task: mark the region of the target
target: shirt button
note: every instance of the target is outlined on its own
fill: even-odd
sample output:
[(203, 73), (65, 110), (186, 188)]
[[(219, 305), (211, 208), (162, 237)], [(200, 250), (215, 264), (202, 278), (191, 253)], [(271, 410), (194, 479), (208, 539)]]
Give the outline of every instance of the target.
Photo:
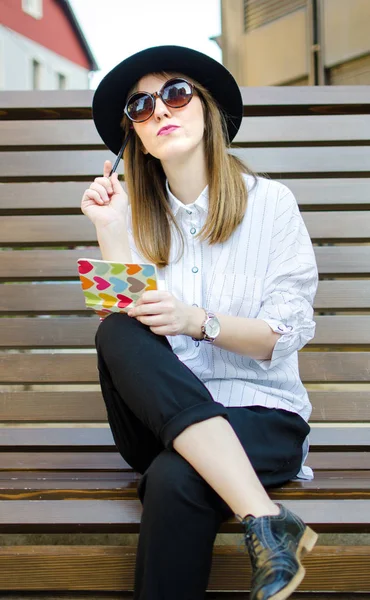
[(294, 328), (291, 326), (286, 326), (283, 324), (279, 324), (277, 327), (278, 331), (285, 333), (292, 330)]
[(196, 232), (196, 230), (193, 226), (190, 230), (191, 235), (192, 234), (195, 234)]
[(188, 210), (186, 211), (190, 216), (192, 213), (192, 211)]
[(193, 267), (192, 270), (193, 273), (196, 273), (200, 270), (196, 267)]

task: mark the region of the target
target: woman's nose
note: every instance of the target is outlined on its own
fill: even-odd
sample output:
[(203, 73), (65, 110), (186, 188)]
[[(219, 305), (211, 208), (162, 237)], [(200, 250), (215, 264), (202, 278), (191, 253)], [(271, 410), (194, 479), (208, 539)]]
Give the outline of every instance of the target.
[(154, 114), (155, 118), (158, 119), (162, 118), (165, 116), (171, 116), (171, 115), (168, 108), (165, 103), (164, 103), (160, 97), (158, 97), (157, 96), (155, 105)]

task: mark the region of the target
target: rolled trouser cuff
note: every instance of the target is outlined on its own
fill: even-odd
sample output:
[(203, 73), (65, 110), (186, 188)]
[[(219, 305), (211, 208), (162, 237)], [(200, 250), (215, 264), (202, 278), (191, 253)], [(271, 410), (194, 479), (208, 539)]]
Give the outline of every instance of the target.
[(220, 403), (213, 401), (211, 402), (197, 404), (187, 408), (175, 416), (163, 426), (160, 432), (160, 438), (165, 447), (170, 449), (172, 448), (173, 440), (184, 430), (191, 425), (220, 415), (229, 421), (228, 411), (226, 407)]

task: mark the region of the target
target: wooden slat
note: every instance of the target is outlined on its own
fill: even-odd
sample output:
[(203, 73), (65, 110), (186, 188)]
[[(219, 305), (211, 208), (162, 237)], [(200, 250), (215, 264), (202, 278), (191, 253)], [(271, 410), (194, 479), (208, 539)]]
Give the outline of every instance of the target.
[(87, 245), (97, 242), (96, 230), (92, 222), (85, 215), (65, 216), (58, 216), (18, 216), (2, 217), (0, 225), (0, 244), (7, 246), (15, 244), (20, 244), (24, 246), (31, 244), (35, 244), (40, 247), (45, 244), (54, 245), (61, 245), (76, 244)]
[(80, 211), (80, 200), (85, 189), (89, 187), (90, 182), (29, 182), (25, 183), (0, 183), (0, 210), (14, 211), (12, 212), (27, 210), (44, 210), (48, 212), (59, 211), (65, 210), (67, 212)]
[(340, 173), (342, 177), (349, 173), (363, 173), (370, 174), (370, 147), (364, 146), (341, 146), (335, 147), (259, 148), (232, 148), (230, 152), (242, 160), (255, 171), (269, 174), (273, 177), (281, 177), (286, 174), (335, 173)]
[[(0, 183), (0, 211), (7, 211), (17, 214), (17, 212), (34, 210), (51, 212), (64, 211), (79, 214), (80, 209), (79, 202), (84, 191), (90, 182), (50, 182)], [(332, 209), (344, 207), (348, 210), (358, 207), (370, 207), (370, 179), (364, 178), (358, 179), (352, 178), (318, 179), (280, 179), (281, 183), (289, 187), (295, 195), (298, 203), (304, 211), (313, 206), (317, 211), (321, 206)]]
[[(93, 321), (80, 326), (93, 330), (96, 316), (91, 310), (86, 308), (84, 298), (79, 281), (71, 283), (54, 283), (46, 284), (40, 283), (34, 284), (0, 285), (0, 312), (12, 314), (58, 314), (79, 313), (88, 318), (93, 317)], [(319, 281), (318, 289), (313, 306), (317, 309), (368, 309), (370, 305), (370, 281), (364, 281), (346, 280), (342, 281)], [(0, 345), (7, 345), (6, 327), (13, 328), (15, 336), (19, 321), (15, 320), (13, 325), (4, 321), (4, 338), (0, 341)], [(65, 273), (63, 265), (56, 265), (55, 270), (58, 275)], [(324, 323), (323, 327), (328, 327), (325, 323), (330, 323), (324, 316), (319, 323)], [(52, 327), (58, 328), (60, 321), (56, 320), (56, 325), (45, 325), (45, 328)], [(343, 328), (347, 328), (346, 316), (341, 321)], [(36, 326), (22, 323), (26, 328)], [(77, 264), (73, 275), (76, 279)], [(366, 332), (363, 332), (361, 339), (365, 339)], [(43, 275), (47, 279), (49, 270)], [(55, 338), (55, 343), (59, 345), (58, 338)], [(67, 328), (69, 320), (64, 322)], [(15, 337), (13, 342), (18, 345)], [(353, 337), (356, 333), (348, 334)], [(31, 264), (27, 259), (26, 264)], [(358, 321), (353, 321), (355, 326)]]
[(358, 211), (352, 212), (338, 211), (336, 212), (308, 212), (302, 213), (303, 219), (310, 235), (312, 241), (327, 240), (333, 239), (346, 241), (346, 239), (356, 241), (361, 239), (364, 241), (370, 240), (370, 211)]
[[(137, 498), (137, 485), (140, 475), (132, 471), (126, 472), (106, 472), (84, 473), (85, 478), (81, 477), (81, 473), (39, 471), (33, 479), (22, 475), (34, 475), (34, 471), (24, 472), (6, 472), (6, 478), (2, 479), (0, 474), (0, 500), (78, 500), (121, 500), (129, 498)], [(352, 491), (344, 490), (338, 492), (342, 498), (363, 499), (367, 497), (366, 483), (360, 479), (354, 482)], [(319, 497), (325, 498), (332, 493), (330, 488)], [(314, 492), (313, 497), (317, 497), (318, 492)]]
[[(368, 86), (364, 85), (356, 86), (324, 86), (264, 87), (241, 87), (241, 91), (246, 113), (252, 115), (313, 114), (370, 114), (370, 107)], [(53, 119), (90, 118), (93, 90), (65, 90), (61, 91), (2, 91), (0, 97), (1, 119)]]
[(98, 247), (73, 250), (51, 250), (8, 251), (4, 251), (0, 263), (0, 278), (7, 280), (22, 278), (27, 278), (28, 280), (47, 279), (49, 280), (62, 278), (70, 280), (74, 278), (78, 279), (77, 265), (77, 261), (79, 257), (96, 258), (101, 259), (101, 253)]
[[(370, 146), (339, 146), (337, 147), (277, 148), (232, 148), (230, 152), (245, 161), (250, 167), (258, 172), (268, 173), (274, 176), (283, 177), (283, 174), (338, 173), (342, 177), (349, 173), (354, 173), (370, 174)], [(107, 150), (72, 150), (64, 151), (4, 152), (0, 153), (0, 177), (2, 181), (29, 179), (27, 180), (43, 179), (47, 180), (69, 178), (73, 179), (91, 178), (101, 174), (104, 161), (108, 159), (114, 161), (115, 156)]]
[[(38, 471), (71, 471), (70, 476), (72, 476), (74, 471), (78, 472), (82, 470), (93, 472), (95, 477), (102, 471), (112, 471), (131, 470), (131, 466), (125, 461), (118, 452), (79, 452), (75, 450), (68, 452), (0, 452), (0, 471), (27, 471), (31, 470)], [(362, 467), (361, 458), (352, 457), (354, 468), (358, 469)]]
[(13, 118), (29, 119), (35, 118), (42, 119), (77, 118), (75, 119), (91, 118), (91, 106), (94, 92), (91, 90), (68, 90), (58, 91), (54, 90), (38, 91), (2, 91), (0, 95), (0, 112), (2, 120)]
[[(345, 142), (368, 141), (370, 137), (370, 117), (366, 115), (316, 115), (316, 116), (272, 117), (245, 117), (233, 144), (249, 144), (253, 143), (266, 144), (274, 143), (281, 145), (285, 143), (298, 142), (302, 144), (306, 142)], [(0, 143), (2, 147), (17, 147), (23, 150), (25, 146), (37, 147), (46, 146), (61, 148), (66, 147), (105, 147), (99, 135), (92, 120), (43, 120), (42, 128), (37, 120), (27, 122), (26, 128), (23, 121), (0, 121)]]
[(296, 196), (297, 201), (303, 210), (311, 206), (317, 210), (321, 205), (329, 207), (333, 209), (337, 207), (340, 209), (343, 204), (349, 210), (359, 206), (365, 208), (370, 207), (370, 179), (365, 178), (361, 179), (351, 178), (321, 178), (319, 179), (280, 179), (280, 182), (289, 187)]
[[(52, 471), (79, 471), (84, 470), (100, 474), (101, 470), (114, 471), (130, 468), (129, 466), (117, 452), (79, 452), (75, 450), (70, 452), (15, 452), (6, 452), (0, 453), (0, 470), (7, 471), (25, 471), (30, 470), (39, 471), (43, 470)], [(327, 450), (323, 452), (310, 452), (306, 463), (315, 470), (336, 471), (369, 471), (370, 457), (370, 452), (354, 452), (350, 451), (340, 452), (334, 452)]]
[[(0, 312), (14, 314), (58, 314), (81, 313), (84, 317), (94, 319), (90, 322), (80, 326), (92, 331), (95, 327), (96, 315), (91, 310), (86, 308), (80, 285), (77, 281), (71, 284), (55, 283), (45, 284), (39, 283), (31, 285), (24, 284), (15, 286), (7, 285), (0, 286)], [(347, 281), (320, 281), (314, 303), (315, 310), (339, 310), (368, 309), (370, 296), (370, 281)], [(20, 322), (16, 319), (13, 326), (10, 322), (4, 321), (4, 338), (1, 338), (0, 345), (1, 346), (24, 344), (18, 336), (13, 343), (5, 333), (13, 331), (15, 335)], [(323, 323), (323, 327), (329, 327), (327, 317), (317, 318), (318, 322)], [(44, 334), (46, 328), (53, 327), (58, 331), (60, 321), (56, 319), (56, 325), (45, 325)], [(340, 321), (343, 327), (343, 332), (347, 327), (347, 320), (344, 316)], [(20, 324), (30, 331), (36, 326), (25, 323)], [(348, 334), (350, 339), (355, 339), (356, 330)], [(60, 346), (59, 338), (54, 338), (54, 343)], [(361, 336), (362, 340), (367, 339), (365, 330)], [(56, 265), (56, 271), (62, 270), (62, 265)], [(69, 320), (65, 322), (67, 329)], [(335, 339), (339, 340), (339, 332)], [(87, 335), (81, 332), (78, 335)], [(47, 273), (43, 276), (47, 279)], [(360, 321), (353, 321), (354, 324)], [(57, 335), (65, 335), (61, 333)]]
[[(100, 323), (99, 318), (91, 311), (93, 315), (92, 318), (64, 317), (56, 317), (49, 319), (41, 318), (18, 318), (2, 319), (1, 325), (2, 331), (0, 347), (15, 348), (30, 348), (34, 347), (43, 348), (56, 348), (60, 347), (75, 348), (86, 348), (94, 346), (94, 337)], [(79, 309), (83, 309), (84, 302), (83, 298)]]
[(63, 147), (95, 147), (106, 148), (98, 133), (92, 120), (87, 120), (56, 120), (52, 121), (44, 120), (40, 128), (40, 121), (28, 121), (25, 128), (24, 121), (6, 121), (0, 122), (0, 134), (1, 138), (0, 147), (4, 147), (24, 149), (28, 146), (34, 147), (45, 146), (55, 147), (63, 149)]
[[(127, 465), (125, 470), (108, 471), (102, 470), (73, 470), (73, 474), (66, 470), (24, 470), (4, 471), (0, 470), (0, 486), (2, 490), (22, 489), (28, 485), (33, 486), (39, 486), (40, 489), (47, 489), (51, 480), (57, 489), (66, 489), (66, 486), (72, 486), (71, 489), (78, 489), (78, 485), (83, 489), (109, 490), (115, 486), (120, 486), (124, 487), (133, 482), (138, 483), (142, 476)], [(370, 473), (366, 471), (354, 471), (350, 473), (346, 471), (342, 473), (335, 471), (319, 471), (316, 478), (318, 486), (320, 482), (327, 481), (329, 486), (337, 479), (344, 482), (342, 487), (353, 485), (357, 489), (363, 489), (366, 493), (367, 487), (367, 482), (370, 477)], [(301, 483), (292, 481), (294, 489)], [(304, 484), (313, 482), (302, 481)]]
[[(357, 451), (361, 445), (364, 450), (368, 448), (370, 451), (370, 427), (312, 427), (310, 434), (310, 445), (313, 451), (335, 450), (339, 451), (347, 449), (351, 451)], [(368, 419), (370, 420), (370, 413)]]
[[(24, 384), (41, 383), (98, 383), (97, 360), (96, 353), (83, 353), (8, 354), (0, 352), (0, 382), (4, 384), (20, 383)], [(370, 352), (332, 352), (328, 353), (316, 352), (299, 352), (300, 375), (304, 382), (368, 382), (370, 366)]]
[[(0, 500), (68, 500), (79, 499), (122, 500), (128, 498), (137, 498), (137, 487), (142, 475), (133, 471), (100, 472), (56, 471), (9, 471), (0, 473)], [(297, 480), (291, 481), (283, 485), (269, 490), (269, 496), (273, 499), (279, 501), (290, 499), (332, 499), (334, 495), (338, 499), (370, 499), (370, 471), (317, 471), (312, 481)]]
[(328, 422), (332, 421), (337, 422), (354, 422), (369, 421), (370, 417), (370, 391), (361, 391), (357, 390), (349, 391), (345, 391), (309, 390), (309, 397), (313, 407), (310, 422)]
[[(71, 316), (47, 318), (40, 317), (36, 318), (13, 317), (8, 319), (3, 318), (1, 324), (2, 328), (0, 343), (0, 348), (88, 348), (94, 346), (94, 337), (100, 323), (98, 316), (91, 310), (91, 317), (75, 317)], [(315, 316), (316, 328), (315, 336), (308, 345), (336, 345), (365, 344), (370, 345), (370, 316), (352, 316)], [(10, 312), (30, 311), (34, 306), (40, 314), (45, 311), (35, 298), (28, 295), (22, 298), (21, 309), (17, 308), (21, 302), (9, 302)], [(84, 311), (85, 307), (83, 295), (76, 304), (79, 310)], [(0, 310), (8, 311), (4, 298), (1, 299)], [(16, 301), (20, 295), (14, 288), (16, 286), (5, 286), (13, 289), (14, 297)], [(55, 296), (55, 302), (62, 302), (63, 295)], [(76, 293), (74, 286), (69, 286)], [(62, 310), (66, 310), (65, 304)]]
[(307, 459), (307, 465), (311, 467), (314, 471), (319, 470), (346, 470), (350, 471), (362, 469), (368, 471), (370, 462), (370, 452), (331, 452), (327, 450), (324, 452), (311, 452)]
[(314, 301), (314, 308), (320, 310), (335, 310), (367, 309), (369, 308), (370, 288), (370, 281), (364, 280), (353, 281), (347, 280), (341, 281), (320, 281)]
[(3, 429), (0, 441), (0, 452), (3, 451), (15, 452), (19, 451), (40, 452), (48, 450), (52, 452), (56, 451), (67, 452), (74, 449), (78, 452), (113, 452), (117, 450), (109, 426), (94, 427), (48, 428), (49, 427), (21, 428), (8, 427)]
[[(21, 279), (25, 280), (60, 279), (64, 278), (70, 280), (77, 277), (76, 267), (78, 258), (84, 256), (88, 258), (101, 258), (101, 254), (96, 241), (96, 247), (73, 250), (27, 250), (27, 252), (18, 250), (3, 251), (0, 263), (0, 278), (8, 281)], [(340, 247), (328, 246), (328, 247), (314, 247), (320, 275), (368, 275), (370, 271), (370, 246), (350, 246)], [(364, 281), (350, 283), (351, 288), (348, 295), (348, 307), (357, 306), (362, 306), (354, 302), (353, 294), (360, 298), (370, 298), (367, 287), (368, 282)], [(332, 282), (338, 285), (338, 289), (347, 290), (348, 282)], [(366, 306), (369, 306), (369, 302), (365, 302)]]
[[(107, 415), (101, 391), (0, 391), (0, 422), (40, 423), (57, 422), (87, 422), (94, 423), (107, 421)], [(364, 422), (370, 420), (370, 391), (361, 391), (357, 390), (349, 391), (309, 390), (309, 395), (313, 408), (310, 423), (321, 422)]]
[[(93, 331), (97, 318), (94, 312), (86, 308), (79, 281), (70, 284), (56, 283), (45, 284), (39, 283), (31, 285), (0, 285), (0, 312), (14, 314), (56, 314), (81, 313), (84, 317), (94, 319), (89, 323), (85, 322), (83, 326)], [(370, 281), (323, 281), (319, 282), (318, 289), (314, 302), (315, 309), (320, 310), (339, 309), (368, 309), (370, 305)], [(7, 345), (6, 327), (13, 329), (15, 335), (19, 323), (16, 319), (14, 324), (4, 321), (4, 336), (0, 345)], [(60, 321), (56, 320), (56, 325), (45, 325), (45, 328), (55, 327), (57, 331)], [(343, 328), (347, 328), (346, 316), (341, 321)], [(324, 316), (319, 322), (325, 324), (330, 323)], [(59, 268), (61, 272), (63, 265), (56, 265), (55, 269), (57, 273)], [(361, 339), (366, 339), (367, 332), (365, 331), (361, 334)], [(355, 339), (356, 332), (352, 332), (349, 339)], [(36, 326), (22, 323), (26, 327), (32, 328)], [(59, 345), (59, 338), (55, 338), (55, 344)], [(69, 320), (64, 322), (67, 328)], [(13, 342), (18, 345), (15, 337)], [(356, 329), (355, 324), (360, 321), (353, 321)], [(47, 273), (43, 276), (47, 279)]]
[[(243, 118), (242, 123), (233, 143), (247, 145), (252, 144), (267, 145), (271, 143), (278, 145), (295, 142), (303, 145), (308, 142), (317, 143), (323, 142), (342, 141), (354, 143), (361, 140), (368, 142), (370, 135), (370, 118), (366, 115), (314, 115), (316, 116), (270, 117), (247, 117)], [(17, 132), (13, 132), (16, 140)]]
[[(141, 503), (137, 500), (126, 499), (122, 501), (98, 500), (92, 501), (88, 500), (53, 501), (1, 501), (0, 530), (5, 533), (25, 533), (32, 532), (36, 533), (49, 532), (55, 533), (92, 532), (121, 532), (134, 533), (138, 532), (141, 514)], [(306, 500), (286, 500), (284, 504), (318, 532), (370, 532), (369, 514), (370, 506), (370, 501), (364, 500), (317, 500), (313, 502)], [(225, 533), (229, 532), (237, 533), (242, 531), (240, 523), (234, 517), (221, 525), (220, 532)]]
[(368, 382), (370, 369), (370, 353), (364, 352), (332, 352), (328, 353), (314, 352), (304, 352), (299, 354), (299, 367), (302, 380), (306, 382)]
[(0, 422), (69, 422), (107, 422), (107, 415), (101, 391), (80, 391), (76, 392), (64, 391), (60, 392), (20, 391), (9, 392), (0, 390)]
[(347, 345), (352, 344), (370, 344), (370, 316), (360, 316), (353, 315), (349, 316), (315, 316), (316, 328), (315, 337), (311, 340), (310, 344), (316, 344), (339, 345), (343, 344)]
[[(87, 599), (86, 595), (81, 595), (81, 590), (94, 590), (94, 599), (106, 600), (101, 595), (102, 590), (110, 591), (109, 600), (116, 600), (116, 596), (110, 594), (116, 590), (133, 590), (137, 546), (42, 546), (31, 546), (5, 547), (0, 550), (0, 585), (2, 589), (17, 590), (78, 590), (78, 595), (74, 599)], [(323, 600), (322, 596), (308, 594), (306, 590), (321, 590), (330, 592), (326, 599), (333, 597), (333, 590), (347, 592), (345, 600), (351, 600), (354, 596), (349, 596), (348, 592), (356, 592), (356, 600), (364, 599), (360, 592), (370, 590), (370, 555), (366, 546), (347, 547), (329, 546), (316, 546), (312, 552), (303, 559), (307, 574), (298, 589), (303, 592), (305, 600)], [(221, 596), (206, 594), (206, 599), (217, 598), (227, 600), (247, 600), (247, 596), (234, 590), (248, 590), (250, 586), (251, 568), (243, 546), (215, 546), (213, 550), (212, 567), (208, 586), (208, 590), (233, 590), (233, 595), (223, 592)], [(299, 596), (295, 593), (291, 600)], [(22, 600), (28, 597), (22, 594)], [(72, 600), (70, 596), (65, 600)]]
[(272, 88), (268, 86), (264, 87), (241, 87), (241, 91), (246, 114), (256, 116), (266, 115), (333, 114), (369, 114), (370, 108), (368, 86), (334, 86), (308, 86), (284, 86)]
[[(95, 228), (91, 221), (84, 215), (63, 216), (59, 215), (53, 216), (40, 215), (36, 216), (3, 216), (0, 222), (0, 244), (7, 246), (15, 244), (35, 244), (39, 246), (46, 244), (52, 245), (61, 244), (75, 244), (88, 245), (97, 241)], [(302, 215), (312, 241), (339, 240), (365, 241), (370, 240), (370, 211), (357, 211), (351, 212), (339, 211), (322, 213), (318, 212), (307, 212)]]
[[(68, 452), (72, 447), (81, 452), (95, 451), (99, 452), (104, 451), (111, 452), (117, 450), (115, 445), (110, 428), (106, 426), (98, 427), (65, 427), (61, 428), (37, 427), (28, 428), (8, 427), (3, 430), (0, 440), (0, 451), (14, 452), (18, 450), (34, 452), (49, 451), (57, 451)], [(370, 450), (370, 427), (312, 427), (310, 435), (310, 446), (313, 451), (322, 451), (326, 449), (333, 451), (351, 451)]]

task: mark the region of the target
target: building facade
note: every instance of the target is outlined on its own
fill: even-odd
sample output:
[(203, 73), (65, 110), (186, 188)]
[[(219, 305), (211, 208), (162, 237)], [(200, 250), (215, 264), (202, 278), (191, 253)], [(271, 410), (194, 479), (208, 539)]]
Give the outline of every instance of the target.
[(221, 0), (222, 34), (217, 39), (223, 54), (223, 64), (234, 74), (240, 86), (291, 85), (313, 85), (317, 84), (336, 85), (370, 84), (370, 0)]
[(97, 64), (67, 0), (0, 0), (0, 90), (89, 89), (90, 72), (97, 70)]

